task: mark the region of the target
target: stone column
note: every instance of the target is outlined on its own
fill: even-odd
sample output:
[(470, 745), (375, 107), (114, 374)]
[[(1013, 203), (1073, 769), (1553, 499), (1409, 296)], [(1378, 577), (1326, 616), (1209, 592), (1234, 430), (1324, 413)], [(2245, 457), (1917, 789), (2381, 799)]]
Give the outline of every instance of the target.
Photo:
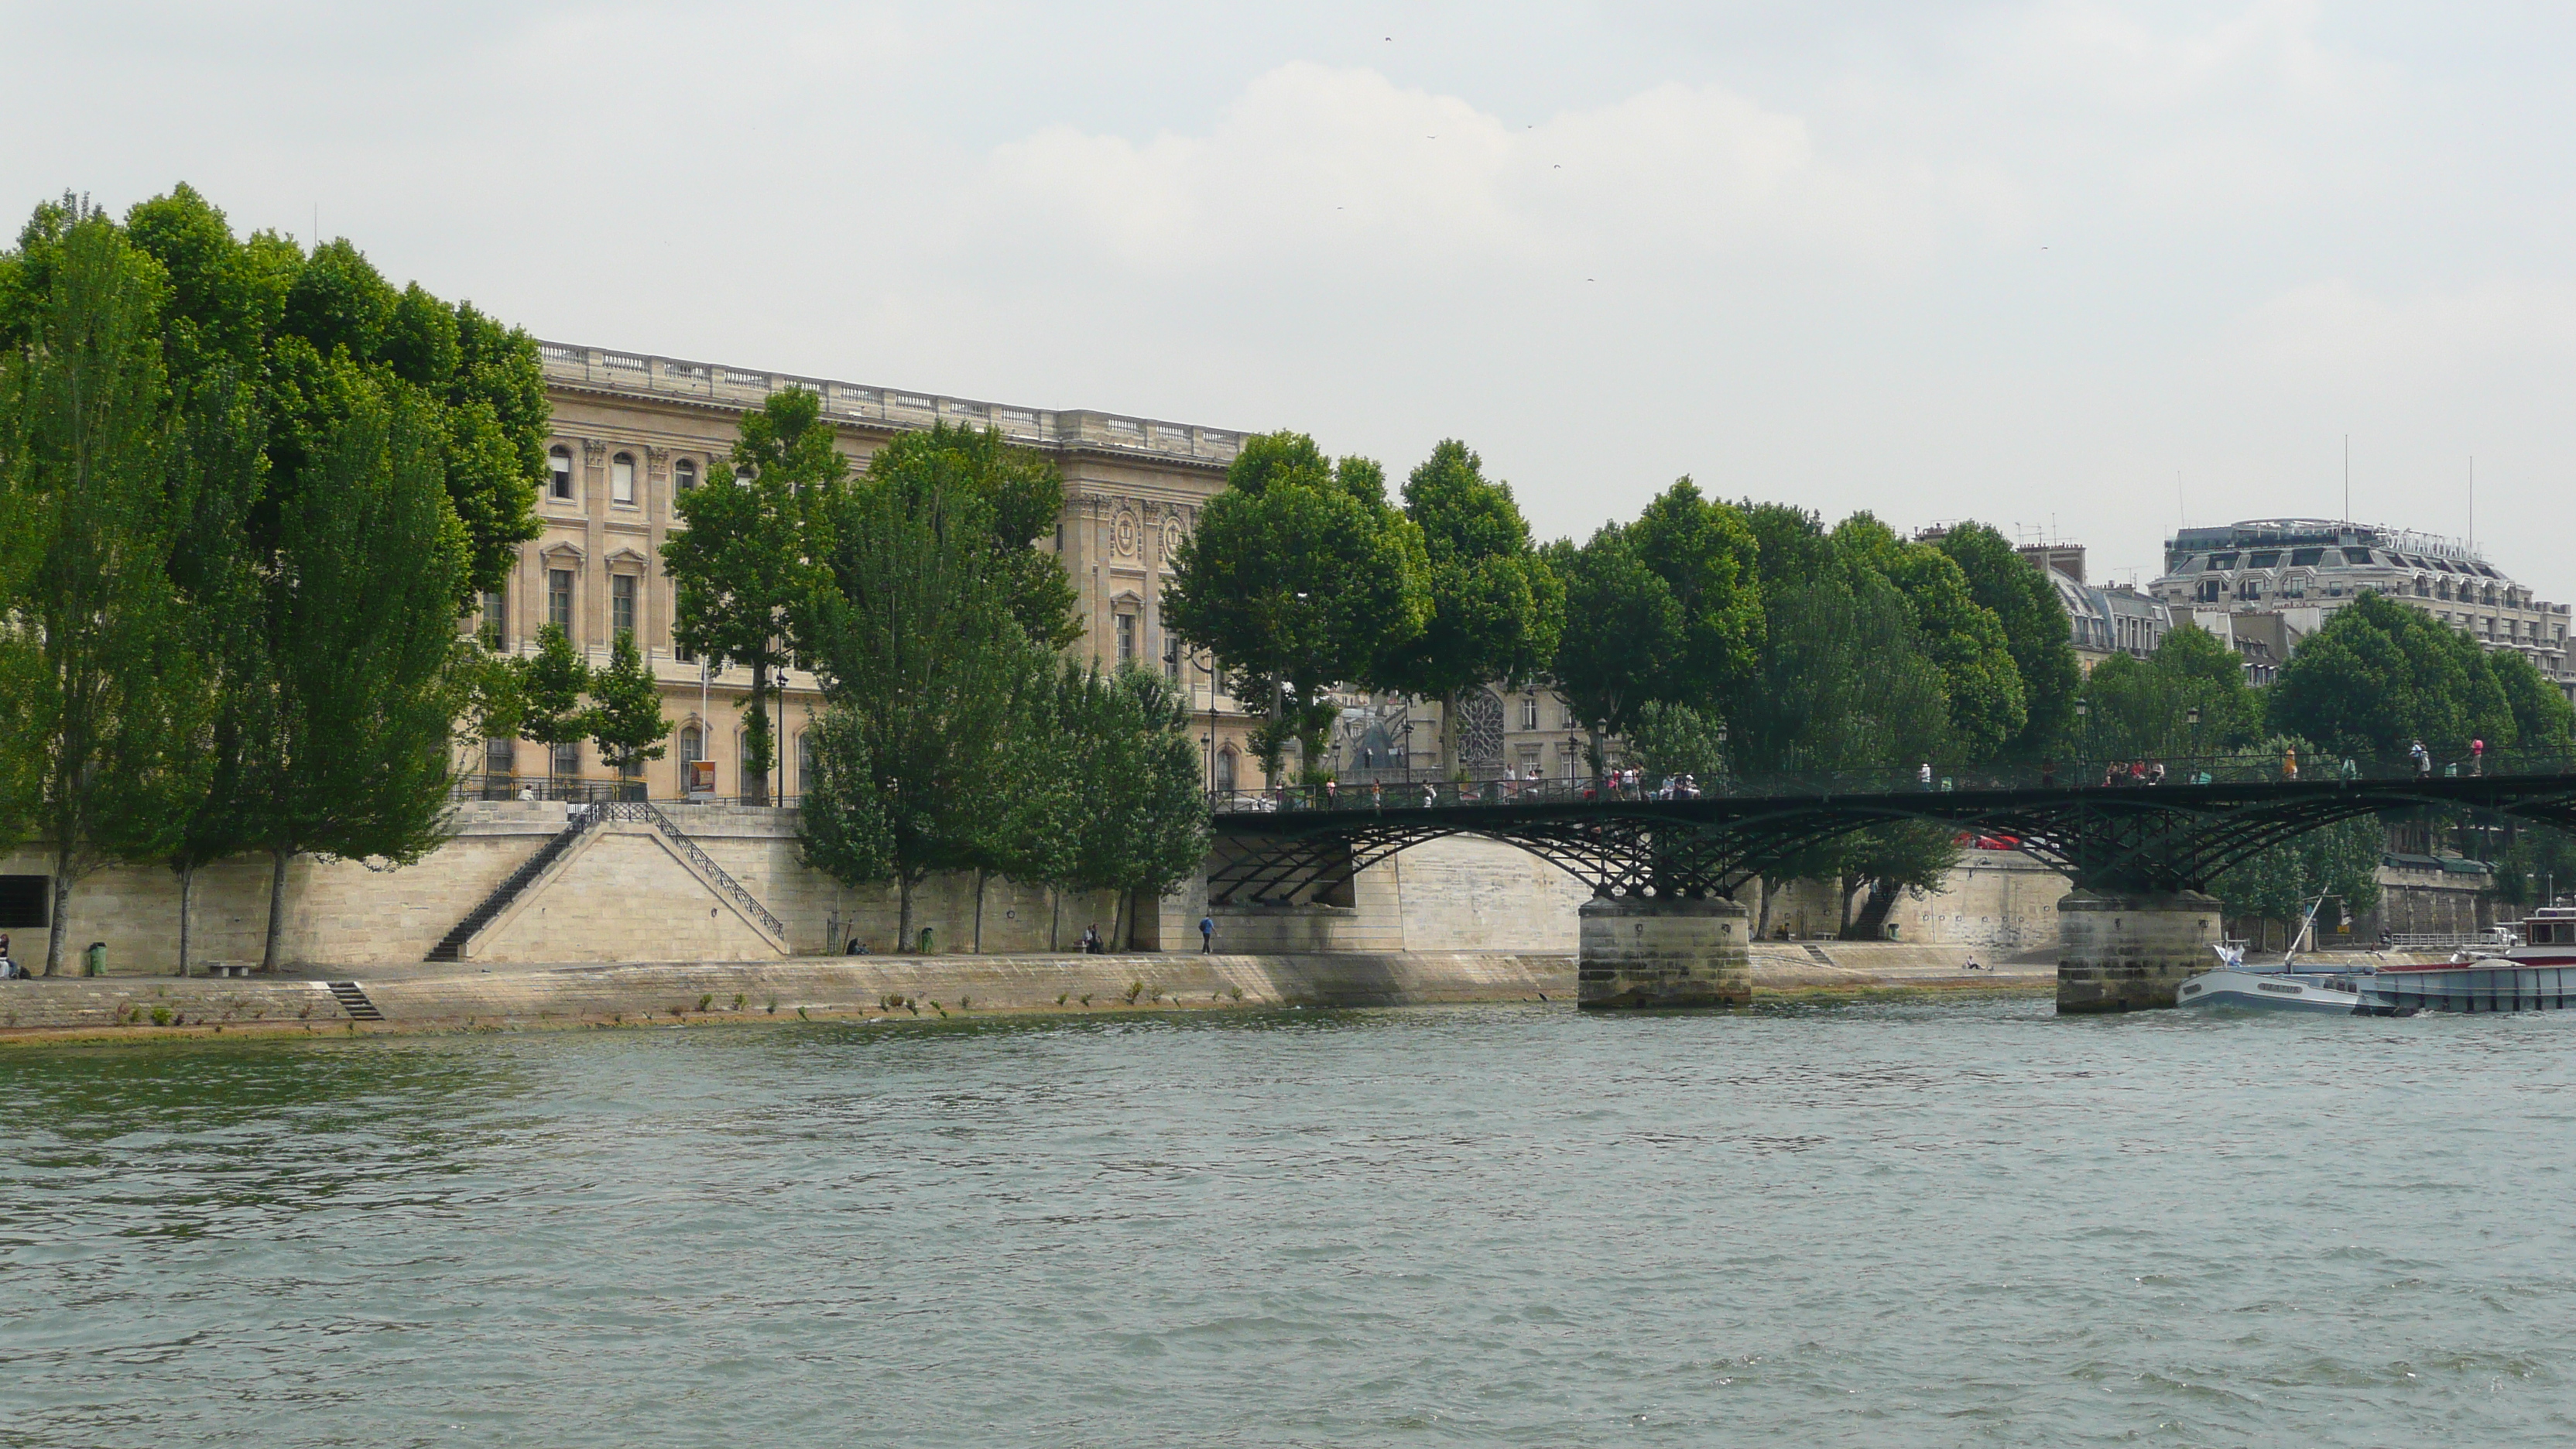
[(2056, 1004), (2061, 1013), (2115, 1012), (2175, 1006), (2180, 983), (2219, 964), (2210, 947), (2220, 941), (2221, 905), (2214, 897), (2198, 893), (2114, 893), (2076, 889), (2058, 903), (2061, 950)]
[(1751, 996), (1745, 908), (1731, 899), (1595, 898), (1580, 908), (1578, 1006), (1588, 1009), (1744, 1006)]

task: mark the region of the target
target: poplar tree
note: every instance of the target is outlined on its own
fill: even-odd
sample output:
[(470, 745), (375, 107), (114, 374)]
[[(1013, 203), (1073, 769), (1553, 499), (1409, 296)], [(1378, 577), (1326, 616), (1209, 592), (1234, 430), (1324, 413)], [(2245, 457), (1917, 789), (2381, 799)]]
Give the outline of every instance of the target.
[(1446, 439), (1407, 477), (1404, 512), (1423, 538), (1428, 616), (1421, 634), (1393, 645), (1376, 671), (1378, 684), (1443, 702), (1444, 758), (1457, 759), (1460, 696), (1491, 681), (1512, 689), (1541, 675), (1552, 663), (1565, 617), (1565, 586), (1533, 549), (1530, 532), (1507, 484), (1484, 478), (1480, 457), (1461, 442)]
[(673, 510), (684, 523), (661, 547), (665, 569), (677, 586), (674, 637), (680, 647), (751, 669), (742, 796), (767, 801), (776, 736), (769, 701), (782, 668), (806, 655), (813, 607), (829, 581), (830, 528), (848, 471), (833, 425), (822, 419), (820, 398), (806, 389), (772, 393), (760, 410), (745, 415), (731, 458), (733, 469), (677, 496)]
[(263, 956), (266, 970), (279, 964), (288, 868), (298, 854), (413, 864), (443, 841), (452, 773), (451, 740), (465, 703), (474, 646), (458, 634), (455, 601), (470, 573), (470, 538), (448, 503), (436, 413), (406, 388), (390, 387), (355, 367), (341, 367), (332, 385), (339, 421), (316, 439), (301, 486), (286, 502), (271, 605), (274, 646), (265, 737), (247, 788), (252, 842), (271, 856), (270, 902)]
[(8, 748), (22, 801), (53, 862), (45, 975), (61, 970), (73, 884), (107, 858), (155, 855), (167, 841), (167, 802), (190, 795), (204, 763), (196, 745), (199, 662), (187, 647), (182, 609), (168, 574), (176, 485), (159, 323), (166, 290), (159, 267), (128, 244), (113, 223), (76, 200), (38, 211), (8, 272), (13, 338), (0, 371), (0, 470), (10, 497), (14, 594), (7, 616)]

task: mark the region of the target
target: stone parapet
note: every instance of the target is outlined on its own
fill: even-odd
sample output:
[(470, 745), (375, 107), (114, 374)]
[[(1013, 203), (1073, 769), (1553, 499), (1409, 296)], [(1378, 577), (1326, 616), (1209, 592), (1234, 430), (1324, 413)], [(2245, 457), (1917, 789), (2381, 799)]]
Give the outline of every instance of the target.
[(2110, 894), (2078, 889), (2059, 902), (2060, 956), (2058, 971), (2058, 1010), (2069, 1015), (2174, 1007), (2181, 982), (2218, 964), (2210, 948), (2220, 939), (2221, 906), (2215, 898), (2195, 892), (2167, 894)]

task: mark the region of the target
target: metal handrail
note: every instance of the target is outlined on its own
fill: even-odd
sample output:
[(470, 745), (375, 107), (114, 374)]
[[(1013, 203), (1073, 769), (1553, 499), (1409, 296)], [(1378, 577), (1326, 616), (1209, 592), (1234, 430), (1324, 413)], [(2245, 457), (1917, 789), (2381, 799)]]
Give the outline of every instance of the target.
[(2299, 783), (2321, 785), (2576, 775), (2576, 756), (2554, 751), (2489, 750), (2481, 756), (2459, 748), (2415, 756), (2300, 753), (2294, 774), (2284, 756), (2267, 752), (2140, 757), (2141, 774), (2130, 774), (2131, 759), (2071, 759), (2061, 764), (1925, 765), (1845, 771), (1806, 771), (1729, 774), (1670, 783), (1658, 776), (1624, 787), (1617, 772), (1568, 779), (1484, 778), (1403, 784), (1364, 781), (1213, 792), (1208, 797), (1211, 814), (1228, 815), (1298, 811), (1385, 812), (1468, 806), (1822, 797), (2036, 790), (2115, 793), (2187, 786)]
[(687, 858), (714, 881), (738, 904), (763, 923), (772, 934), (784, 940), (787, 933), (783, 923), (649, 801), (620, 801), (603, 803), (587, 807), (598, 820), (620, 820), (652, 824), (683, 851)]

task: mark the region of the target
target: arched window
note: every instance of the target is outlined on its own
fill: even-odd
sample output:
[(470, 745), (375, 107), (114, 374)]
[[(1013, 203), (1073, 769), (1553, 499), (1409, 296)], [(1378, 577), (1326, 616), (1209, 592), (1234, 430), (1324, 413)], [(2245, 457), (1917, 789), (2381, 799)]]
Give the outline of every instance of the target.
[(610, 470), (611, 497), (613, 502), (631, 504), (635, 501), (635, 460), (631, 454), (620, 452), (612, 460)]
[(685, 492), (695, 487), (698, 481), (698, 467), (693, 459), (683, 458), (675, 461), (673, 467), (675, 489), (680, 492)]
[(549, 496), (558, 500), (570, 500), (574, 498), (572, 460), (569, 449), (557, 445), (547, 454), (550, 475)]

